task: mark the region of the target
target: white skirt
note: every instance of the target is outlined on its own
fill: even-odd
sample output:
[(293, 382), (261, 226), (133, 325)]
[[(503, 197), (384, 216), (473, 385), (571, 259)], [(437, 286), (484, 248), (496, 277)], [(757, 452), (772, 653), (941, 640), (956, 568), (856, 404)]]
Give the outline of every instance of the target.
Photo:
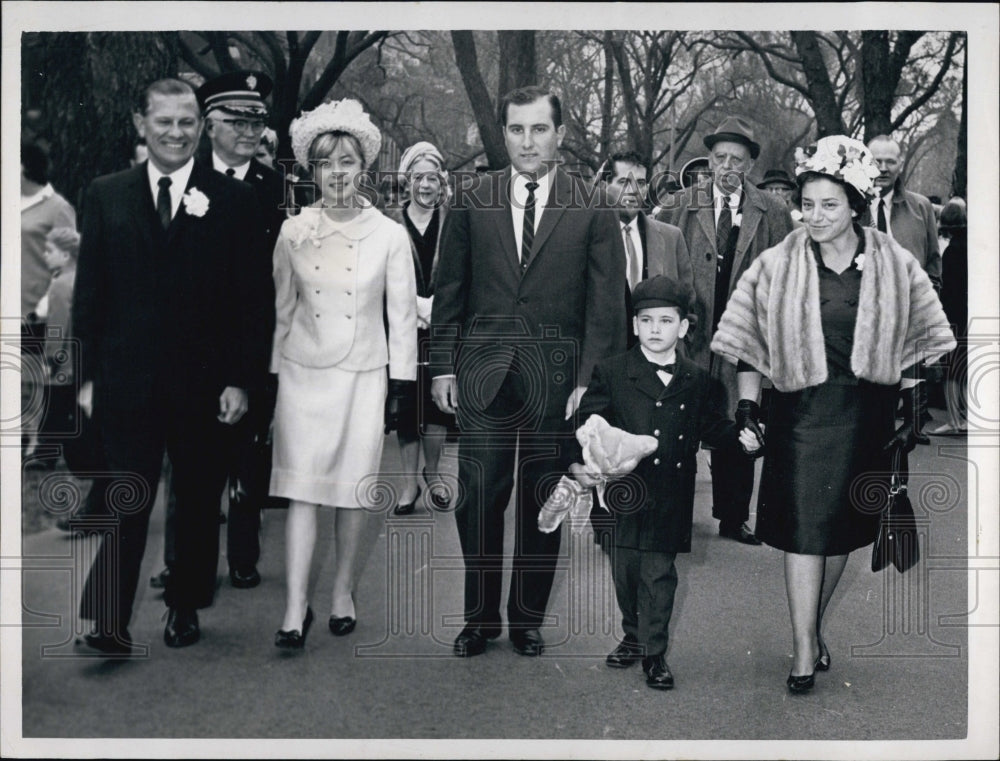
[(380, 502), (379, 473), (384, 441), (384, 407), (387, 390), (387, 376), (384, 368), (360, 372), (347, 371), (336, 368), (311, 368), (282, 358), (279, 370), (278, 392), (274, 416), (273, 449), (270, 495), (319, 505), (354, 508), (373, 508)]

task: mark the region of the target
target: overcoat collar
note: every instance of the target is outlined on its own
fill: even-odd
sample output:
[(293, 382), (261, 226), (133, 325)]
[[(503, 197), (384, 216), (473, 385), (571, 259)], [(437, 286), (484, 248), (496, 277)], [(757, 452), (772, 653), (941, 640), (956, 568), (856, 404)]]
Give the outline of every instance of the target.
[(652, 365), (642, 352), (641, 345), (637, 344), (627, 353), (627, 374), (638, 390), (655, 400), (663, 400), (684, 392), (693, 383), (692, 363), (678, 354), (675, 360), (675, 371), (668, 386), (664, 386)]

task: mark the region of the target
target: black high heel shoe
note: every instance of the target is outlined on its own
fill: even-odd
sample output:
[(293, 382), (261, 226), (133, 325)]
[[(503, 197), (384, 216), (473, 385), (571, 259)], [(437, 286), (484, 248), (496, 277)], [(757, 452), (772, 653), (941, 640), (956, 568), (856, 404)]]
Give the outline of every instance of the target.
[(314, 619), (313, 613), (310, 607), (307, 606), (307, 610), (305, 618), (303, 622), (301, 632), (298, 630), (279, 630), (275, 636), (275, 646), (284, 649), (303, 649), (309, 629)]
[(815, 686), (815, 672), (806, 675), (796, 676), (790, 673), (786, 682), (789, 691), (793, 694), (804, 694), (809, 692)]
[(402, 504), (397, 503), (393, 510), (393, 514), (398, 515), (407, 515), (412, 514), (415, 510), (415, 506), (421, 495), (421, 488), (418, 486), (416, 494), (414, 498), (410, 503)]
[(339, 617), (331, 615), (328, 622), (329, 629), (334, 636), (344, 636), (351, 633), (354, 629), (356, 625), (356, 619), (353, 617)]
[(441, 510), (446, 510), (450, 504), (450, 496), (448, 488), (444, 483), (439, 474), (434, 479), (438, 486), (433, 486), (425, 466), (422, 470), (423, 477), (429, 489), (429, 498), (434, 508)]

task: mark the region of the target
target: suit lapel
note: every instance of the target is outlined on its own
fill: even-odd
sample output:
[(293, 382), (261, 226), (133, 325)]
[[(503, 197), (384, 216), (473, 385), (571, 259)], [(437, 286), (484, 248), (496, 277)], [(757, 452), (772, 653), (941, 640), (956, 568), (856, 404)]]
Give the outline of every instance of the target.
[(663, 399), (678, 395), (684, 394), (693, 382), (693, 375), (684, 360), (679, 355), (676, 360), (675, 374), (672, 377), (670, 384), (664, 388), (664, 393), (660, 396)]
[[(203, 166), (196, 160), (185, 188), (185, 194), (194, 188), (198, 188), (201, 192), (206, 194), (205, 187), (210, 184), (211, 174), (215, 172), (214, 168)], [(171, 244), (180, 230), (187, 226), (191, 220), (186, 208), (183, 199), (167, 230), (167, 244)]]
[(705, 239), (710, 243), (715, 254), (718, 255), (718, 251), (716, 241), (716, 226), (714, 204), (714, 191), (710, 182), (704, 183), (706, 190), (701, 192), (696, 188), (692, 198), (698, 198), (707, 193), (707, 197), (710, 201), (709, 205), (703, 208), (689, 207), (695, 214), (700, 225)]
[(758, 227), (766, 211), (766, 204), (758, 190), (745, 182), (744, 187), (745, 201), (744, 199), (742, 221), (737, 241), (732, 270), (733, 274), (741, 272), (741, 265), (753, 241)]
[(643, 244), (645, 268), (649, 278), (659, 275), (666, 275), (663, 265), (665, 257), (658, 254), (665, 250), (665, 243), (655, 226), (647, 224), (644, 214), (640, 213), (637, 217)]
[(571, 187), (571, 179), (557, 168), (554, 172), (548, 198), (533, 241), (531, 264), (535, 262), (539, 253), (564, 212), (566, 205), (570, 201)]
[(511, 171), (508, 167), (504, 172), (493, 175), (487, 175), (488, 182), (497, 182), (500, 187), (485, 188), (487, 199), (496, 199), (500, 202), (501, 212), (491, 214), (495, 222), (504, 257), (520, 279), (520, 258), (515, 238), (511, 196), (512, 189), (511, 176)]

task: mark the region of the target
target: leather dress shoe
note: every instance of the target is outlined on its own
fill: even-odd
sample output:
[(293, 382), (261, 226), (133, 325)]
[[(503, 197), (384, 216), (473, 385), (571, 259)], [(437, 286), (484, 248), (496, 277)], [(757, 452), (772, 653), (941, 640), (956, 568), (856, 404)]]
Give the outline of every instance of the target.
[(646, 657), (642, 659), (643, 670), (646, 676), (646, 680), (647, 686), (656, 689), (666, 690), (674, 688), (674, 678), (665, 660), (665, 656), (661, 655)]
[(432, 485), (431, 481), (426, 468), (421, 469), (423, 477), (429, 489), (429, 498), (433, 506), (439, 510), (446, 510), (450, 504), (450, 494), (440, 475), (435, 476), (434, 480), (437, 485)]
[(761, 545), (762, 543), (747, 526), (745, 522), (735, 527), (726, 525), (720, 523), (719, 534), (722, 537), (732, 539), (741, 543), (753, 546)]
[(108, 656), (127, 656), (132, 654), (132, 642), (131, 637), (127, 629), (122, 630), (119, 634), (104, 633), (96, 628), (89, 633), (85, 634), (83, 638), (85, 645)]
[(255, 566), (251, 566), (248, 568), (241, 568), (231, 567), (229, 573), (231, 584), (234, 588), (245, 589), (257, 587), (261, 582), (261, 577)]
[(606, 658), (606, 665), (613, 668), (628, 668), (641, 660), (643, 651), (636, 640), (625, 638)]
[(414, 498), (411, 502), (405, 504), (401, 503), (397, 503), (393, 510), (393, 514), (398, 515), (408, 515), (414, 513), (417, 501), (419, 500), (421, 493), (420, 487), (418, 486), (416, 494)]
[(815, 686), (815, 672), (806, 675), (796, 676), (790, 673), (786, 682), (789, 691), (793, 694), (803, 694), (808, 692)]
[(531, 657), (539, 656), (543, 653), (544, 647), (544, 642), (538, 629), (528, 629), (520, 630), (516, 629), (510, 632), (510, 639), (516, 652), (521, 655)]
[(163, 589), (165, 588), (170, 575), (170, 567), (166, 567), (158, 573), (150, 578), (150, 587), (156, 589)]
[(357, 620), (353, 617), (339, 617), (331, 615), (328, 622), (328, 626), (332, 634), (336, 636), (344, 636), (351, 633), (355, 628)]
[(925, 434), (921, 431), (914, 431), (914, 439), (917, 444), (924, 445), (930, 445), (930, 438)]
[(314, 620), (314, 616), (311, 607), (307, 606), (305, 618), (302, 625), (301, 630), (278, 630), (275, 636), (275, 646), (284, 649), (303, 649), (308, 632)]
[(456, 638), (453, 645), (453, 654), (458, 657), (471, 657), (482, 654), (485, 650), (488, 640), (493, 639), (499, 636), (499, 630), (489, 630), (474, 624), (467, 624)]
[(180, 608), (170, 608), (164, 633), (164, 642), (168, 647), (177, 648), (193, 645), (200, 639), (200, 630), (197, 613), (194, 609)]

